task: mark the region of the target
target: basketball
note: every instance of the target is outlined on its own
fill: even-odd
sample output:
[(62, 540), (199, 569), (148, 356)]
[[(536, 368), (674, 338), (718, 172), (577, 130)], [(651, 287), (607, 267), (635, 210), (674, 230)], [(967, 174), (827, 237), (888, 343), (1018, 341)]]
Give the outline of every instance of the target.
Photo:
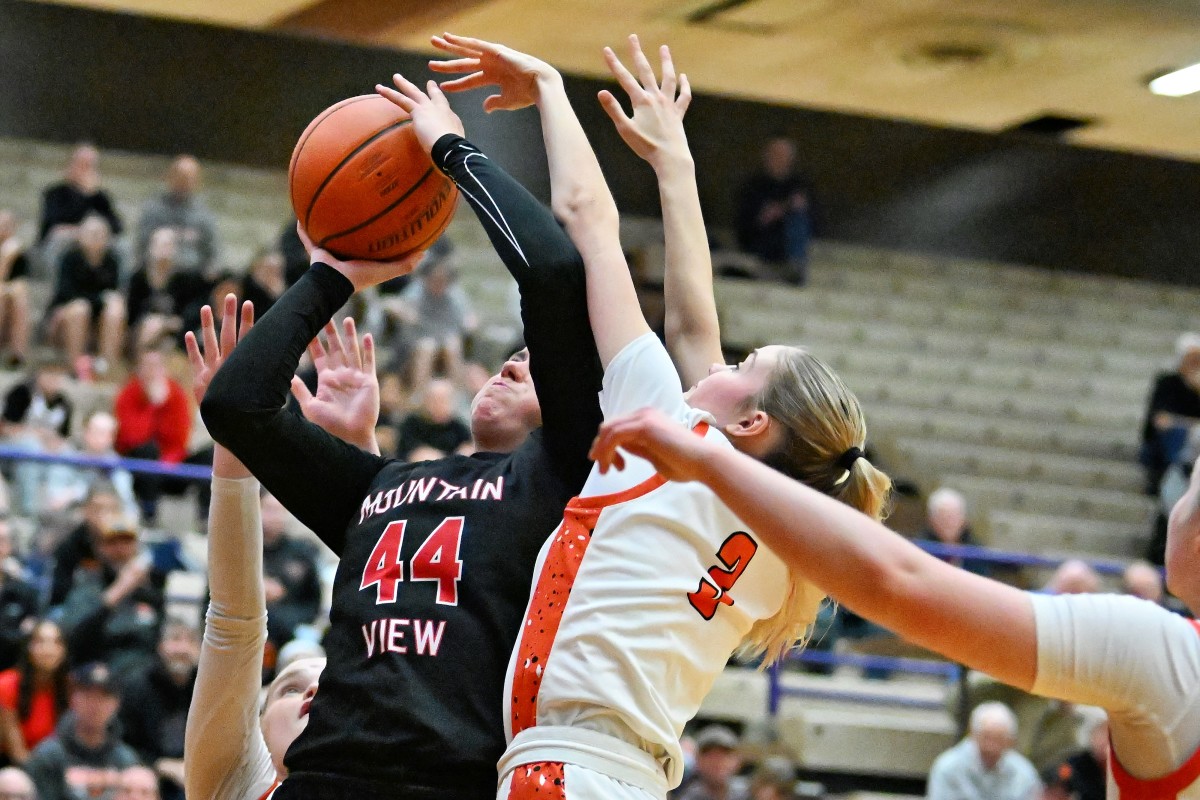
[(326, 109), (306, 127), (293, 152), (289, 168), (289, 190), (294, 212), (314, 243), (339, 258), (393, 261), (429, 247), (446, 228), (456, 207), (457, 187), (433, 165), (415, 137), (407, 112), (375, 94), (348, 98)]

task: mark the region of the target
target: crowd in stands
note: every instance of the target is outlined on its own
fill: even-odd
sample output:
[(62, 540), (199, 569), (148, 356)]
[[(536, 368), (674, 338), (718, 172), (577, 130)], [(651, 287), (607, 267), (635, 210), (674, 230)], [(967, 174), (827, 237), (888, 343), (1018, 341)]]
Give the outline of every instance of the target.
[[(200, 309), (231, 292), (253, 301), (260, 317), (308, 265), (291, 222), (247, 264), (224, 264), (215, 216), (203, 197), (201, 164), (189, 155), (173, 160), (161, 190), (128, 226), (103, 183), (95, 147), (77, 146), (60, 182), (46, 189), (35, 242), (22, 242), (16, 215), (0, 208), (0, 360), (9, 372), (0, 415), (0, 443), (13, 454), (86, 456), (88, 463), (8, 459), (0, 487), (0, 799), (182, 798), (183, 729), (197, 664), (199, 619), (171, 616), (168, 586), (171, 571), (204, 570), (164, 533), (164, 498), (184, 498), (191, 514), (182, 527), (202, 534), (207, 484), (118, 466), (120, 456), (171, 464), (211, 464), (212, 450), (187, 389), (181, 337), (200, 326)], [(480, 322), (457, 278), (456, 252), (444, 238), (427, 255), (415, 274), (383, 285), (352, 311), (381, 344), (379, 441), (382, 454), (417, 461), (472, 450), (465, 419), (470, 400), (492, 372), (473, 353)], [(1085, 745), (1076, 747), (1081, 725), (1068, 708), (1070, 747), (1045, 748), (1018, 730), (1018, 714), (1000, 702), (979, 701), (968, 738), (938, 759), (929, 781), (929, 797), (1100, 797), (1107, 740), (1101, 724), (1087, 728)], [(264, 570), (270, 624), (264, 677), (296, 654), (317, 650), (332, 564), (273, 497), (263, 496)], [(800, 286), (807, 281), (813, 190), (796, 170), (796, 147), (787, 139), (774, 139), (765, 147), (761, 171), (748, 180), (738, 201), (737, 243), (773, 277)], [(1176, 368), (1156, 378), (1142, 434), (1148, 489), (1170, 508), (1200, 447), (1200, 335), (1180, 338)], [(748, 763), (734, 731), (717, 725), (697, 732), (687, 781), (672, 796), (684, 800), (780, 800), (797, 796), (795, 766), (779, 757)], [(949, 486), (929, 494), (926, 525), (915, 538), (940, 545), (977, 545), (965, 496)], [(812, 646), (827, 648), (890, 636), (846, 612), (829, 610)], [(1129, 565), (1123, 591), (1164, 604), (1160, 538), (1146, 561)], [(1041, 590), (1056, 593), (1100, 591), (1103, 582), (1084, 561), (1067, 561)], [(995, 575), (996, 565), (982, 559), (945, 556), (964, 570)], [(28, 284), (36, 279), (51, 284), (46, 307), (36, 307)], [(1009, 704), (1040, 703), (1038, 725), (1051, 718), (1049, 701), (1005, 696)], [(300, 377), (316, 392), (315, 372), (308, 366)]]

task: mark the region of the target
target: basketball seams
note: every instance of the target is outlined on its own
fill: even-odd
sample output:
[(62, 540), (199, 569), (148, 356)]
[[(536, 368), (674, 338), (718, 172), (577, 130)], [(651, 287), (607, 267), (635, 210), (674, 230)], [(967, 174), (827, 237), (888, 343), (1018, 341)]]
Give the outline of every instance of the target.
[(337, 164), (326, 176), (310, 198), (304, 217), (304, 226), (307, 231), (312, 210), (324, 189), (343, 168), (365, 148), (376, 141), (381, 137), (394, 130), (402, 128), (411, 123), (411, 119), (406, 118), (389, 124), (385, 127), (377, 131), (358, 145)]
[(407, 199), (422, 186), (435, 171), (432, 165), (411, 187), (389, 205), (365, 220), (356, 224), (351, 227), (324, 237), (319, 244), (323, 247), (329, 241), (349, 235), (358, 231), (384, 217)]
[(362, 95), (340, 102), (328, 108), (309, 124), (294, 149), (289, 168), (289, 186), (293, 180), (296, 166), (299, 160), (299, 156), (308, 140), (325, 121), (341, 109), (362, 101), (375, 99), (379, 95)]
[[(435, 173), (440, 174), (432, 167), (419, 181), (389, 207), (365, 222), (326, 238), (324, 242), (347, 236), (380, 219), (385, 216), (422, 186), (429, 177)], [(444, 232), (452, 220), (454, 214), (446, 214), (424, 239), (397, 255), (381, 256), (378, 260), (397, 260), (406, 256), (413, 252), (420, 251)], [(322, 242), (320, 246), (339, 258), (348, 258)]]

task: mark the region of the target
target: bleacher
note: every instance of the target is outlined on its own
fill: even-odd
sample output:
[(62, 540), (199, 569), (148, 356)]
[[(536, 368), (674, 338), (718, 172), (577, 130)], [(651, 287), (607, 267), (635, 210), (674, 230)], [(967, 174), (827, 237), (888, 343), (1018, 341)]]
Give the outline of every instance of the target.
[[(940, 485), (954, 486), (969, 498), (975, 531), (992, 547), (1056, 556), (1132, 557), (1141, 552), (1150, 528), (1152, 501), (1143, 494), (1135, 457), (1140, 420), (1152, 375), (1170, 362), (1175, 336), (1196, 326), (1197, 290), (819, 242), (814, 248), (808, 288), (720, 278), (716, 290), (725, 338), (731, 346), (747, 349), (769, 343), (802, 344), (831, 363), (864, 402), (873, 444), (892, 473), (914, 479), (925, 493)], [(828, 692), (827, 699), (789, 698), (782, 705), (777, 731), (805, 767), (816, 769), (857, 769), (909, 776), (923, 775), (935, 755), (951, 743), (956, 730), (945, 685), (926, 679), (873, 682), (848, 673), (829, 676), (788, 674), (787, 682)], [(268, 170), (205, 162), (205, 193), (218, 218), (223, 265), (242, 270), (258, 248), (274, 242), (290, 214), (284, 169)], [(473, 215), (461, 209), (449, 232), (459, 249), (463, 282), (496, 346), (516, 331), (510, 282)], [(70, 146), (0, 139), (0, 204), (17, 210), (32, 238), (42, 189), (59, 178)], [(100, 171), (128, 226), (135, 226), (143, 200), (159, 191), (168, 158), (104, 151)], [(763, 723), (766, 711), (765, 675), (732, 669), (720, 679), (702, 713), (752, 726)], [(629, 247), (652, 247), (658, 224), (637, 220), (626, 226)], [(882, 710), (850, 699), (880, 693), (929, 701)], [(43, 275), (36, 297), (49, 298), (49, 280)]]

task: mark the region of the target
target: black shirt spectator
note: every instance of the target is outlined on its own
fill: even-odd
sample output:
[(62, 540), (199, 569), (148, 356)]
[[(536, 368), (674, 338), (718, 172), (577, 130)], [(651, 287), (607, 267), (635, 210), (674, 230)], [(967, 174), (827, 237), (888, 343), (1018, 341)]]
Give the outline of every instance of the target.
[(94, 213), (106, 218), (114, 235), (122, 232), (122, 223), (107, 192), (98, 186), (98, 151), (90, 145), (79, 145), (73, 152), (63, 181), (46, 189), (43, 195), (42, 210), (38, 240), (43, 242), (52, 229), (59, 225), (76, 226), (89, 214)]
[(739, 248), (768, 262), (783, 267), (783, 278), (801, 286), (806, 282), (807, 251), (811, 230), (811, 188), (807, 181), (795, 171), (796, 145), (787, 138), (774, 138), (768, 142), (763, 152), (763, 165), (761, 171), (750, 178), (742, 189), (737, 210), (736, 227)]
[(103, 307), (103, 292), (116, 290), (118, 286), (120, 268), (114, 253), (111, 249), (106, 250), (98, 262), (89, 262), (81, 249), (73, 248), (65, 253), (60, 264), (58, 280), (51, 306), (55, 308), (76, 299), (86, 299), (92, 308), (93, 315), (98, 315)]
[(5, 670), (15, 665), (18, 661), (27, 631), (26, 622), (35, 619), (39, 609), (39, 598), (35, 588), (10, 569), (9, 560), (12, 554), (10, 523), (6, 518), (0, 517), (0, 670)]
[(307, 543), (289, 537), (285, 531), (290, 514), (272, 495), (264, 494), (262, 501), (262, 515), (264, 550), (263, 561), (264, 582), (267, 598), (268, 622), (268, 638), (277, 649), (292, 639), (297, 625), (313, 623), (320, 609), (321, 589), (315, 549)]
[(398, 427), (396, 452), (398, 457), (407, 460), (417, 448), (432, 448), (442, 455), (451, 455), (472, 441), (469, 427), (455, 415), (456, 401), (456, 390), (453, 383), (444, 379), (436, 379), (429, 382), (422, 394), (422, 406), (404, 418)]
[(1161, 373), (1156, 377), (1143, 424), (1140, 459), (1147, 472), (1147, 493), (1156, 495), (1167, 467), (1177, 458), (1185, 443), (1190, 429), (1200, 423), (1200, 334), (1183, 334), (1176, 342), (1178, 365), (1174, 371)]

